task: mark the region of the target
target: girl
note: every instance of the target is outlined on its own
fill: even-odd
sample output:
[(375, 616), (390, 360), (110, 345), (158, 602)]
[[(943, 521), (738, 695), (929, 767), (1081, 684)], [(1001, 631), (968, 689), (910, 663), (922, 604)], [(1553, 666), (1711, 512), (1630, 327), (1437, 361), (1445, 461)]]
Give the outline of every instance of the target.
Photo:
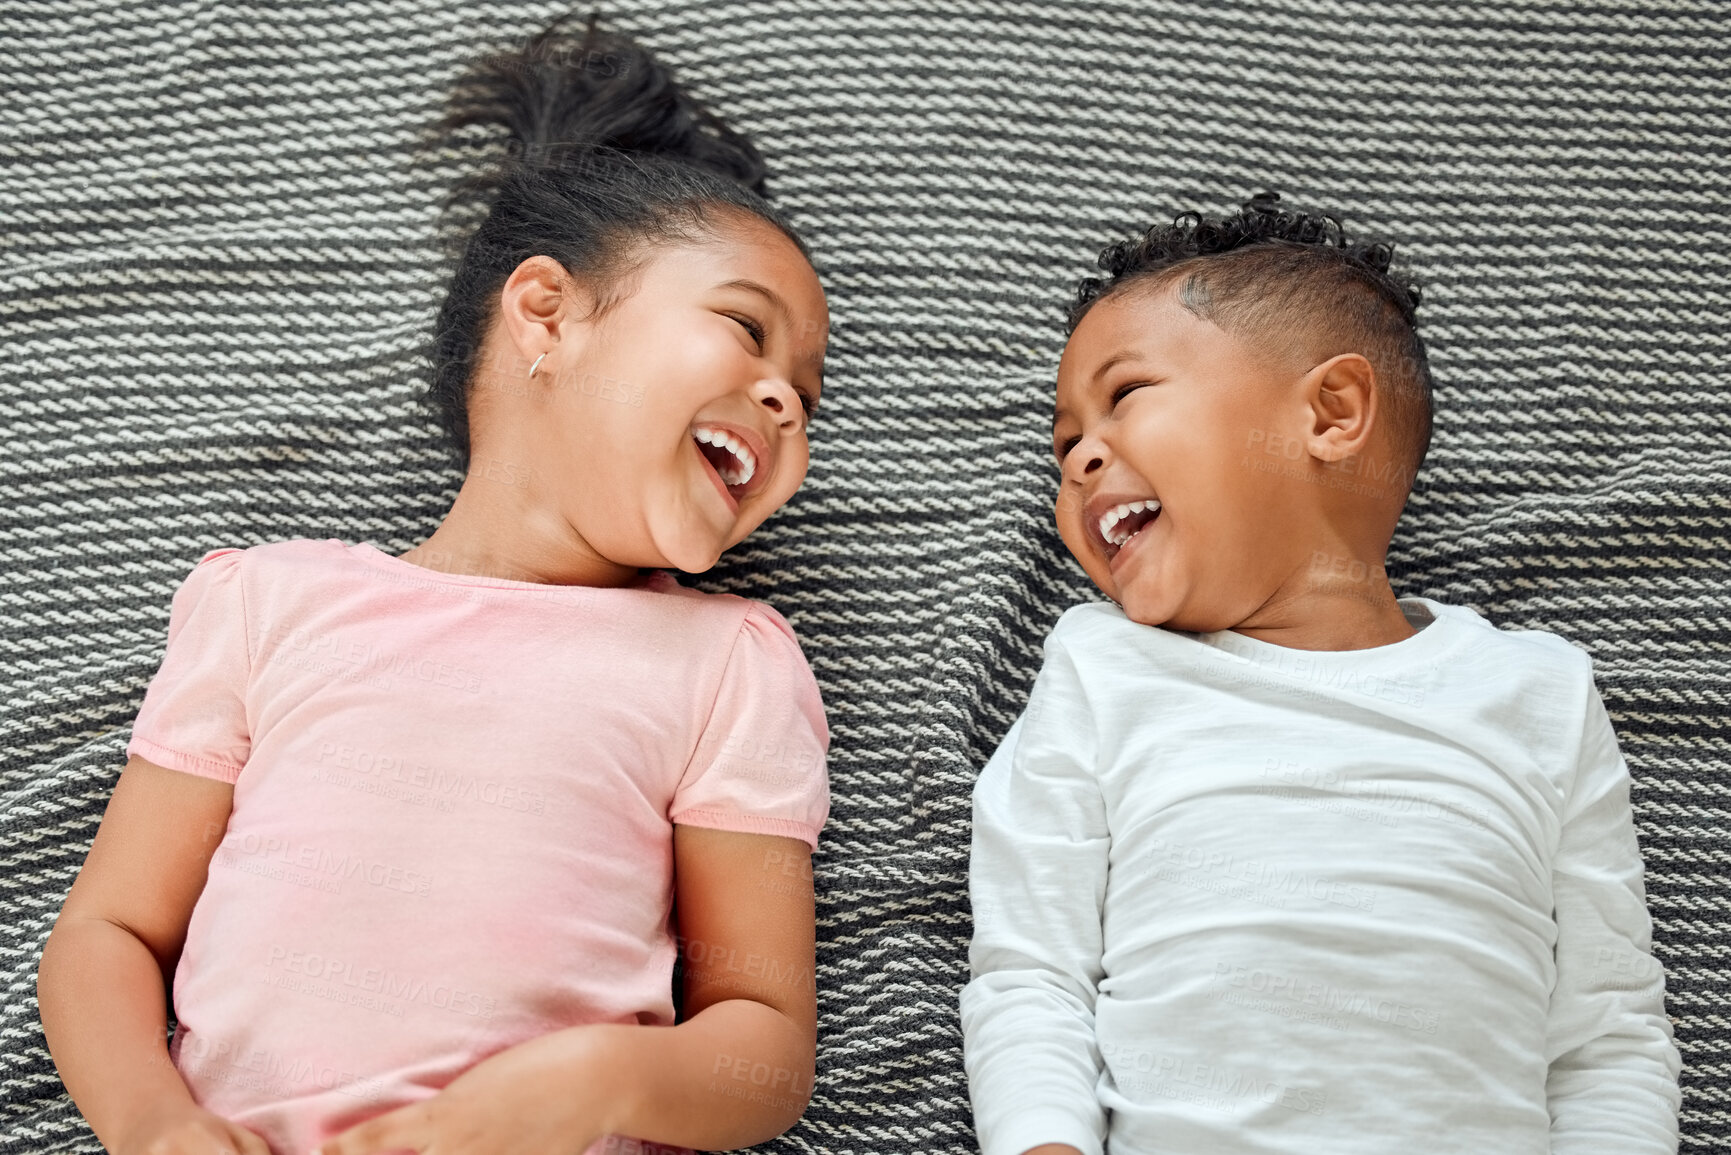
[[(617, 34), (561, 34), (558, 19), (516, 52), (486, 57), (464, 78), (438, 131), (495, 122), (511, 132), (513, 154), (480, 186), (496, 195), (461, 257), (439, 319), (430, 396), (467, 476), (451, 511), (428, 540), (399, 558), (365, 545), (305, 539), (207, 552), (174, 595), (166, 654), (136, 719), (125, 768), (40, 963), (39, 1000), (49, 1047), (69, 1092), (107, 1149), (122, 1155), (582, 1152), (613, 1136), (705, 1150), (743, 1147), (781, 1134), (805, 1109), (815, 1065), (814, 916), (809, 856), (827, 814), (827, 730), (816, 683), (787, 623), (767, 604), (681, 588), (666, 568), (702, 572), (779, 508), (802, 483), (828, 325), (824, 294), (800, 240), (765, 200), (763, 163), (753, 146), (687, 95), (650, 53)], [(177, 1025), (167, 1046), (163, 979), (171, 973)], [(678, 1023), (672, 993), (676, 954), (683, 965)]]

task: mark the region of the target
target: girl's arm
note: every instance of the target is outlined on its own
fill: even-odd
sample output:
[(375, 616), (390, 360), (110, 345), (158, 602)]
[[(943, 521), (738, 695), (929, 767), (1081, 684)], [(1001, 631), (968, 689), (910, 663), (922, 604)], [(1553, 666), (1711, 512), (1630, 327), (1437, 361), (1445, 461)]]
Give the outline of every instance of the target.
[(798, 839), (675, 825), (674, 841), (676, 901), (682, 944), (685, 1020), (673, 1026), (598, 1024), (554, 1031), (494, 1054), (467, 1070), (436, 1096), (357, 1124), (319, 1146), (316, 1155), (363, 1155), (400, 1149), (461, 1151), (466, 1155), (510, 1155), (525, 1151), (580, 1150), (607, 1133), (702, 1150), (731, 1150), (760, 1143), (781, 1134), (802, 1115), (811, 1093), (816, 1060), (815, 917), (809, 849)]
[(252, 1155), (269, 1155), (263, 1139), (196, 1107), (183, 1080), (169, 1061), (166, 1045), (167, 977), (173, 974), (193, 906), (203, 888), (210, 859), (223, 836), (232, 805), (232, 784), (168, 769), (133, 756), (123, 770), (87, 856), (44, 947), (37, 980), (40, 1015), (50, 1053), (67, 1091), (108, 1152), (142, 1150), (155, 1138), (178, 1135), (165, 1150), (215, 1152), (221, 1145)]
[(816, 1041), (815, 912), (809, 848), (797, 839), (675, 825), (675, 877), (684, 985), (684, 1021), (671, 1029), (610, 1028), (604, 1061), (620, 1075), (618, 1114), (607, 1123), (609, 1131), (654, 1142), (711, 1150), (729, 1150), (759, 1144), (784, 1132), (802, 1116), (813, 1089)]

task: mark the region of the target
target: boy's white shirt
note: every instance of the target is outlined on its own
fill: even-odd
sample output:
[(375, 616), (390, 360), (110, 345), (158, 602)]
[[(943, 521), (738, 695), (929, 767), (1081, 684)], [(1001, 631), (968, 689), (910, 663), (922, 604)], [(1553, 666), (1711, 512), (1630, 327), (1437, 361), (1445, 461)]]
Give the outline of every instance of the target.
[(1141, 625), (1107, 602), (1072, 606), (1053, 628), (1029, 703), (982, 772), (974, 792), (972, 977), (960, 996), (966, 1070), (983, 1155), (1015, 1155), (1042, 1142), (1127, 1153), (1454, 1151), (1676, 1153), (1679, 1060), (1663, 1005), (1663, 972), (1653, 956), (1626, 770), (1584, 652), (1547, 632), (1498, 630), (1468, 608), (1403, 598), (1414, 637), (1364, 651), (1302, 652), (1224, 631), (1200, 636)]

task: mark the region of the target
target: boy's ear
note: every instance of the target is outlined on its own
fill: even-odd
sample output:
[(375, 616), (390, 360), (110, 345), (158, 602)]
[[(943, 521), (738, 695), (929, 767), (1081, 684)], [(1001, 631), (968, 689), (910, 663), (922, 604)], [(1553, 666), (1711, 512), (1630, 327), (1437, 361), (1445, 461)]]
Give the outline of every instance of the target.
[(1321, 461), (1334, 462), (1365, 453), (1369, 448), (1375, 421), (1378, 417), (1378, 397), (1374, 369), (1365, 357), (1356, 353), (1342, 353), (1323, 362), (1305, 374), (1302, 388), (1310, 413), (1312, 425), (1307, 449), (1312, 457)]

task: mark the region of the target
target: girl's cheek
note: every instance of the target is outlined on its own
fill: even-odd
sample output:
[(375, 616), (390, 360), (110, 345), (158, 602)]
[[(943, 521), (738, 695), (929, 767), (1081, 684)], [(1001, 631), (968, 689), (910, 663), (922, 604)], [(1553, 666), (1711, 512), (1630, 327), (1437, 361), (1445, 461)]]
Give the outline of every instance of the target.
[(746, 355), (739, 341), (722, 327), (736, 323), (723, 317), (719, 326), (703, 325), (699, 331), (667, 336), (666, 348), (675, 350), (673, 367), (680, 380), (688, 386), (698, 407), (713, 396), (724, 392), (739, 379), (749, 376)]

